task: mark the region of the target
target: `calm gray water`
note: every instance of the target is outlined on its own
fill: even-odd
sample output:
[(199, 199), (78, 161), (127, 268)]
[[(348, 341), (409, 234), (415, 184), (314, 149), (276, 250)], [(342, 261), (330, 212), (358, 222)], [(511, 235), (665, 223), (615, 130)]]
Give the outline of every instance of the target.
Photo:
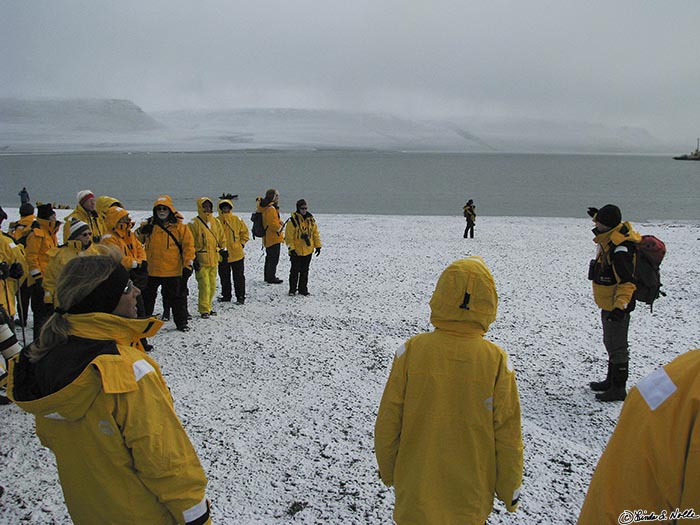
[(324, 151), (320, 152), (283, 152), (84, 154), (31, 155), (0, 156), (0, 175), (3, 181), (0, 201), (3, 206), (18, 206), (17, 192), (25, 185), (33, 200), (74, 205), (77, 191), (88, 188), (94, 192), (119, 198), (130, 209), (149, 209), (157, 195), (169, 194), (181, 210), (195, 210), (195, 198), (205, 195), (216, 198), (223, 192), (239, 193), (237, 211), (246, 212), (254, 209), (254, 198), (271, 186), (280, 190), (282, 211), (293, 210), (295, 201), (303, 196), (309, 203), (311, 211), (321, 213), (431, 215), (459, 215), (466, 198), (474, 198), (480, 215), (584, 217), (587, 206), (615, 203), (622, 207), (624, 217), (634, 220), (657, 219), (698, 219), (700, 207), (700, 162), (678, 162), (666, 157), (621, 156), (494, 154), (441, 154)]

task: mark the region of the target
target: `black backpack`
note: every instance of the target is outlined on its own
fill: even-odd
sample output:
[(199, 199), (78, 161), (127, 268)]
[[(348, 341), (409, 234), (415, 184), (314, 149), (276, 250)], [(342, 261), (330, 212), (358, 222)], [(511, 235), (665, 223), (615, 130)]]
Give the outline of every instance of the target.
[(650, 305), (652, 312), (654, 301), (661, 296), (667, 295), (661, 289), (662, 285), (660, 277), (660, 265), (666, 253), (666, 248), (664, 242), (652, 235), (643, 235), (641, 240), (636, 246), (636, 256), (634, 272), (634, 277), (636, 288), (634, 295), (636, 300)]
[(263, 220), (262, 213), (256, 211), (252, 213), (251, 217), (252, 225), (252, 230), (253, 238), (261, 238), (265, 236), (265, 229), (263, 225)]

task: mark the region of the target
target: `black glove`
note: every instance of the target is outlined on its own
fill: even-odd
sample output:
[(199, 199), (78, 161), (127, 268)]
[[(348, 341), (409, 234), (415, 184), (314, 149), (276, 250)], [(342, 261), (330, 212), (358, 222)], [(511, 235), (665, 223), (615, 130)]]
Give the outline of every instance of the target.
[(588, 215), (593, 219), (598, 212), (598, 209), (594, 207), (588, 207), (587, 211)]
[(35, 285), (40, 287), (43, 288), (43, 277), (41, 276), (37, 276), (39, 277), (35, 277)]
[(192, 273), (192, 268), (186, 267), (184, 267), (182, 271), (182, 277), (186, 278), (184, 279), (188, 279), (191, 277)]
[(92, 241), (96, 244), (100, 242), (101, 236), (93, 236)]
[(609, 321), (618, 322), (622, 320), (625, 316), (625, 311), (619, 308), (615, 308), (608, 314), (607, 319)]
[(0, 262), (0, 280), (5, 280), (8, 278), (9, 274), (9, 267), (8, 263), (3, 261), (4, 262)]
[(138, 265), (137, 269), (142, 273), (147, 273), (148, 264), (146, 260), (144, 260)]
[(13, 279), (20, 279), (24, 274), (24, 270), (21, 264), (17, 262), (16, 262), (9, 266), (8, 276)]
[(289, 250), (289, 256), (292, 257), (297, 257), (297, 252), (295, 250), (291, 250), (290, 252)]
[(222, 262), (228, 262), (228, 250), (226, 249), (221, 249), (219, 252), (221, 259)]
[(317, 247), (316, 249), (315, 247), (315, 254), (316, 256), (320, 255), (321, 251), (321, 247)]
[(153, 225), (149, 223), (142, 225), (139, 230), (140, 233), (144, 235), (150, 235), (153, 231)]
[(198, 271), (201, 269), (201, 265), (198, 260), (195, 259), (193, 262), (193, 267), (194, 271)]

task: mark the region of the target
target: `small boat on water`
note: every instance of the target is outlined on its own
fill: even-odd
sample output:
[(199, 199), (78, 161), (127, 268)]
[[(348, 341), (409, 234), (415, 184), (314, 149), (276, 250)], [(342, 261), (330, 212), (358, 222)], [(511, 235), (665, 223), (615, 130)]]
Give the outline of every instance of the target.
[(695, 150), (691, 152), (692, 153), (673, 157), (673, 159), (678, 160), (693, 160), (700, 161), (700, 139), (699, 137), (698, 142), (698, 143)]

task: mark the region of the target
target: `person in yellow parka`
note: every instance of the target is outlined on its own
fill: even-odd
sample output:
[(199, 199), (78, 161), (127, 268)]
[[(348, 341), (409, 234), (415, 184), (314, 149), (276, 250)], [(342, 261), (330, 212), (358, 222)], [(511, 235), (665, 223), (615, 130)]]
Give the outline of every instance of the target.
[[(641, 380), (629, 393), (621, 411), (617, 425), (595, 470), (577, 524), (582, 525), (633, 523), (641, 521), (652, 521), (682, 525), (700, 524), (700, 350), (696, 349), (685, 353)], [(658, 518), (643, 520), (640, 516), (653, 514)]]
[(523, 450), (519, 396), (514, 371), (507, 354), (483, 336), (496, 317), (498, 299), (494, 279), (482, 258), (473, 256), (452, 263), (440, 276), (430, 302), (433, 331), (412, 337), (397, 350), (380, 405), (375, 427), (375, 451), (381, 479), (386, 485), (395, 487), (394, 521), (399, 524), (440, 524), (453, 523), (482, 525), (492, 510), (494, 495), (505, 504), (507, 511), (514, 512), (518, 506), (523, 473)]
[(290, 259), (289, 295), (293, 295), (298, 291), (301, 295), (308, 296), (308, 277), (310, 262), (314, 252), (319, 255), (322, 247), (317, 225), (314, 216), (309, 212), (307, 203), (303, 198), (296, 202), (296, 212), (292, 214), (285, 227), (285, 241), (288, 247)]
[(144, 244), (148, 265), (148, 282), (143, 294), (147, 316), (153, 315), (158, 288), (162, 286), (164, 299), (172, 309), (177, 330), (188, 331), (186, 278), (191, 276), (195, 256), (194, 249), (194, 241), (190, 230), (183, 222), (170, 197), (164, 195), (157, 198), (153, 206), (153, 216), (141, 224), (136, 233)]
[(65, 223), (63, 229), (63, 237), (64, 242), (70, 237), (70, 223), (72, 219), (78, 219), (85, 223), (89, 226), (94, 238), (93, 239), (94, 242), (99, 242), (100, 237), (106, 232), (104, 224), (102, 220), (99, 216), (96, 210), (96, 200), (95, 196), (91, 190), (81, 190), (76, 197), (78, 203), (73, 211), (65, 217)]
[(195, 274), (198, 285), (198, 310), (202, 318), (208, 318), (213, 315), (217, 315), (213, 308), (212, 302), (216, 292), (216, 279), (220, 260), (228, 258), (226, 240), (222, 226), (216, 217), (212, 214), (213, 208), (213, 201), (208, 197), (202, 197), (197, 200), (198, 215), (187, 224), (191, 231), (194, 240), (195, 254)]
[(266, 250), (266, 255), (264, 269), (264, 279), (266, 283), (273, 284), (281, 284), (283, 281), (276, 276), (277, 267), (279, 260), (281, 245), (284, 241), (284, 236), (282, 232), (284, 226), (281, 220), (279, 210), (279, 193), (274, 189), (268, 189), (264, 198), (257, 197), (257, 211), (262, 214), (263, 224), (265, 232), (263, 239), (263, 244)]
[(641, 239), (641, 235), (635, 231), (630, 222), (623, 222), (620, 209), (616, 205), (608, 204), (599, 209), (589, 207), (588, 212), (596, 227), (592, 230), (597, 248), (595, 259), (589, 263), (589, 278), (592, 282), (594, 301), (599, 308), (603, 332), (603, 340), (608, 357), (607, 376), (603, 381), (589, 383), (590, 388), (597, 392), (596, 399), (603, 402), (620, 401), (625, 400), (629, 366), (629, 357), (628, 334), (631, 313), (635, 308), (634, 294), (636, 287), (634, 282), (635, 246)]
[[(228, 258), (219, 262), (219, 277), (221, 282), (222, 294), (218, 301), (225, 302), (230, 302), (234, 291), (239, 306), (245, 303), (246, 291), (244, 267), (245, 253), (244, 248), (250, 237), (249, 230), (245, 222), (232, 212), (233, 208), (233, 195), (223, 195), (218, 204), (219, 214), (218, 219), (223, 229), (228, 250)], [(233, 290), (231, 277), (233, 275)]]
[[(31, 226), (36, 219), (34, 206), (31, 203), (27, 202), (21, 205), (19, 209), (20, 218), (16, 221), (11, 222), (9, 226), (9, 233), (14, 239), (16, 244), (22, 246), (23, 254), (26, 246), (26, 240), (31, 230)], [(17, 309), (19, 323), (23, 326), (27, 326), (27, 320), (31, 294), (31, 287), (28, 282), (28, 279), (23, 279), (17, 294)], [(25, 273), (28, 274), (28, 270), (25, 266)]]
[(98, 253), (93, 242), (93, 235), (87, 224), (77, 219), (73, 219), (70, 224), (69, 235), (68, 240), (63, 244), (49, 251), (49, 260), (43, 281), (44, 295), (44, 302), (48, 305), (48, 309), (52, 311), (54, 307), (58, 305), (55, 300), (55, 290), (59, 275), (67, 263), (74, 257), (96, 255)]
[(51, 307), (44, 302), (43, 275), (47, 268), (49, 259), (49, 251), (58, 246), (57, 233), (61, 223), (57, 220), (55, 212), (51, 204), (37, 205), (37, 220), (32, 224), (31, 231), (27, 237), (26, 250), (26, 260), (29, 271), (28, 284), (31, 288), (31, 307), (33, 315), (33, 338), (38, 340), (42, 325), (51, 313)]
[[(21, 286), (26, 280), (26, 275), (27, 267), (23, 247), (15, 243), (15, 240), (10, 235), (0, 231), (0, 304), (9, 317), (9, 324), (14, 329), (14, 324), (13, 317), (16, 313), (15, 304), (15, 298)], [(7, 216), (6, 212), (0, 207), (0, 227)]]
[(193, 446), (174, 409), (172, 397), (157, 363), (141, 350), (139, 341), (142, 337), (154, 335), (163, 324), (157, 319), (136, 319), (136, 298), (139, 292), (120, 263), (120, 256), (113, 247), (100, 247), (114, 254), (73, 258), (60, 275), (56, 291), (59, 307), (44, 326), (40, 339), (24, 349), (9, 365), (8, 395), (19, 407), (35, 416), (36, 432), (42, 444), (54, 453), (66, 506), (75, 525), (210, 524), (209, 505), (205, 494), (207, 479)]

